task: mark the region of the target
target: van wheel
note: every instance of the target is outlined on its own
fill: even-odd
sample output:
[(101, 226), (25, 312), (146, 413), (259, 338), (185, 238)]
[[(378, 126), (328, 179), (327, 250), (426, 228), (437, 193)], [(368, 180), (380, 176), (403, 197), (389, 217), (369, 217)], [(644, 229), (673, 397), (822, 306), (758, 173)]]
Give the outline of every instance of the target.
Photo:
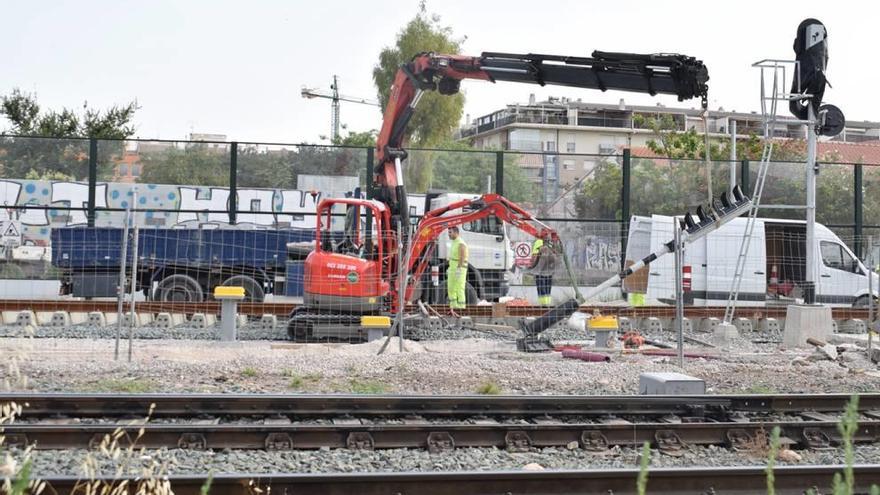
[(872, 298), (868, 295), (864, 295), (857, 298), (853, 303), (853, 307), (860, 308), (867, 308), (871, 299), (876, 304), (878, 300), (877, 296)]

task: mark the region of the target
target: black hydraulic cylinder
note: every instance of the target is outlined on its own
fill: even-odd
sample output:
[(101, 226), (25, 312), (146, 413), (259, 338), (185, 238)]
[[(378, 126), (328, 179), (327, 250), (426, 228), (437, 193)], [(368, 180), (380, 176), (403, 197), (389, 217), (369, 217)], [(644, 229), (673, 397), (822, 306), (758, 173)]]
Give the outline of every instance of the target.
[(545, 314), (531, 322), (522, 324), (522, 329), (526, 336), (536, 336), (558, 322), (568, 318), (579, 308), (580, 304), (577, 299), (573, 298), (549, 310)]

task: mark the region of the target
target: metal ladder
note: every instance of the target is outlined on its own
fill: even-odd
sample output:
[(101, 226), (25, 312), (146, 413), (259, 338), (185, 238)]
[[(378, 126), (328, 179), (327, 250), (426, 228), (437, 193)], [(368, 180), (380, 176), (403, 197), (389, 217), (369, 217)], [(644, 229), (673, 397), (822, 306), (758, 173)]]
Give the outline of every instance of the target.
[[(748, 214), (746, 227), (742, 239), (724, 315), (724, 323), (731, 323), (734, 317), (740, 289), (758, 212), (760, 206), (764, 185), (773, 151), (773, 139), (777, 122), (777, 110), (778, 102), (783, 101), (788, 102), (791, 98), (783, 92), (786, 85), (786, 61), (774, 60), (762, 60), (752, 65), (761, 69), (761, 107), (763, 119), (763, 131), (764, 145), (756, 180), (755, 188), (752, 198), (752, 207)], [(765, 70), (772, 71), (772, 81), (769, 96), (765, 81)]]

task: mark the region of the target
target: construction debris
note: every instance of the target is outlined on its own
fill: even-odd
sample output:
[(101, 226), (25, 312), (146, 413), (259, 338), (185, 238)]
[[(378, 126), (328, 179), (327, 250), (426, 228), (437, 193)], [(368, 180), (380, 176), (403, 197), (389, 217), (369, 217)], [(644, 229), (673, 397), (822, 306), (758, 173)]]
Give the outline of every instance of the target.
[(819, 355), (829, 360), (836, 361), (838, 357), (838, 351), (836, 346), (825, 342), (816, 338), (810, 337), (806, 339), (807, 343), (814, 346), (817, 350)]

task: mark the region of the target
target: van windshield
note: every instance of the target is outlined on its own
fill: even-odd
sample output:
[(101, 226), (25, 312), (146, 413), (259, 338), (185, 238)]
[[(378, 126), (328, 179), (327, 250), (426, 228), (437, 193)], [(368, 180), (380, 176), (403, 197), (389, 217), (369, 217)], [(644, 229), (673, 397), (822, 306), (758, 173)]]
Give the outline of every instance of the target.
[(860, 273), (858, 265), (853, 257), (839, 244), (827, 241), (821, 241), (820, 246), (823, 263), (828, 267), (854, 273)]

